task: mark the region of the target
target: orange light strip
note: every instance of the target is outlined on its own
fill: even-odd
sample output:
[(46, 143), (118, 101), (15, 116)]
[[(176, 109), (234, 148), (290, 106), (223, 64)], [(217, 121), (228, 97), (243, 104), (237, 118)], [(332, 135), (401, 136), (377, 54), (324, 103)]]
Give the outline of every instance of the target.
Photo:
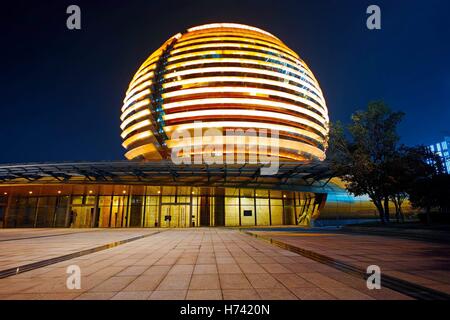
[(173, 63), (166, 66), (166, 70), (176, 69), (180, 67), (184, 67), (201, 64), (216, 63), (240, 63), (257, 65), (261, 65), (274, 68), (284, 70), (296, 74), (300, 77), (304, 78), (308, 77), (311, 85), (317, 85), (316, 89), (322, 94), (320, 87), (316, 81), (309, 77), (309, 75), (302, 73), (290, 67), (270, 62), (257, 60), (248, 59), (240, 58), (206, 58), (204, 59), (200, 59), (181, 62), (177, 63)]
[(306, 130), (294, 127), (284, 125), (274, 124), (262, 122), (238, 121), (206, 121), (204, 122), (198, 122), (167, 126), (164, 129), (167, 134), (172, 134), (176, 131), (186, 131), (195, 129), (212, 128), (262, 128), (275, 131), (281, 131), (288, 132), (311, 138), (319, 143), (324, 139), (316, 134)]
[(158, 153), (157, 149), (156, 149), (155, 145), (151, 144), (146, 144), (141, 146), (140, 146), (133, 149), (129, 151), (125, 154), (125, 157), (130, 160), (134, 159), (137, 157), (145, 154), (155, 152), (153, 153)]
[(280, 41), (278, 38), (268, 32), (264, 31), (264, 30), (246, 25), (233, 23), (211, 23), (213, 24), (208, 24), (190, 28), (189, 27), (188, 32), (190, 32), (208, 29), (215, 28), (234, 28), (244, 30), (248, 30), (267, 35), (279, 41)]
[(227, 116), (245, 116), (262, 117), (272, 119), (275, 121), (279, 119), (294, 122), (311, 127), (322, 133), (325, 137), (327, 134), (327, 130), (315, 123), (306, 119), (298, 117), (280, 113), (267, 111), (239, 109), (209, 109), (207, 110), (189, 111), (163, 115), (164, 120), (172, 120), (188, 118), (206, 116), (218, 116), (219, 118)]
[(122, 139), (124, 139), (132, 132), (138, 129), (142, 128), (146, 126), (150, 126), (151, 124), (150, 120), (146, 119), (144, 120), (139, 122), (128, 127), (127, 129), (123, 130), (122, 134), (121, 135)]
[(245, 32), (236, 32), (236, 30), (228, 29), (230, 30), (211, 31), (207, 32), (185, 33), (176, 43), (181, 43), (187, 41), (194, 40), (192, 39), (206, 38), (212, 36), (228, 36), (247, 37), (253, 39), (257, 39), (267, 41), (274, 44), (284, 47), (289, 50), (292, 50), (286, 46), (282, 41), (277, 40), (273, 38), (259, 33)]
[(142, 82), (151, 78), (154, 74), (154, 73), (155, 72), (151, 71), (145, 74), (141, 77), (130, 83), (130, 84), (126, 93), (128, 94), (128, 93), (138, 85), (142, 83)]
[(147, 115), (150, 115), (150, 111), (149, 109), (145, 109), (136, 113), (124, 120), (120, 126), (122, 130), (126, 128), (131, 122), (144, 117)]
[(254, 39), (246, 37), (232, 36), (234, 37), (228, 36), (221, 36), (219, 37), (215, 36), (213, 37), (206, 37), (198, 39), (189, 40), (177, 42), (174, 46), (174, 48), (184, 47), (184, 46), (192, 44), (208, 42), (213, 41), (237, 41), (249, 43), (255, 43), (266, 46), (275, 48), (284, 52), (298, 59), (301, 59), (295, 52), (286, 47), (280, 46), (271, 42), (263, 41), (265, 40)]
[(123, 142), (122, 146), (127, 149), (128, 147), (128, 146), (137, 141), (144, 139), (153, 135), (151, 131), (145, 131), (136, 134), (130, 137)]
[[(269, 95), (281, 97), (303, 103), (304, 99), (299, 97), (299, 96), (281, 91), (269, 89), (265, 89), (253, 87), (245, 87), (247, 86), (239, 87), (224, 86), (222, 87), (206, 87), (187, 89), (182, 89), (165, 93), (162, 94), (162, 98), (165, 99), (176, 97), (186, 96), (195, 94), (224, 93), (242, 93), (254, 96), (269, 96)], [(325, 108), (321, 113), (328, 122), (328, 114)]]
[[(283, 108), (294, 110), (298, 112), (306, 114), (322, 122), (327, 121), (327, 116), (321, 116), (307, 109), (292, 104), (274, 101), (257, 99), (233, 98), (213, 98), (209, 99), (205, 99), (191, 100), (168, 103), (164, 105), (166, 109), (196, 104), (235, 103), (258, 104)], [(272, 81), (257, 78), (227, 77), (223, 77), (210, 77), (189, 79), (163, 84), (163, 88), (169, 88), (175, 86), (181, 85), (217, 82), (236, 82), (257, 83), (277, 85), (277, 86), (284, 87), (282, 82)], [(305, 104), (322, 113), (325, 108), (309, 100), (299, 97), (300, 101)], [(287, 87), (290, 85), (285, 84), (284, 86)], [(297, 88), (297, 92), (301, 89)]]
[(140, 91), (151, 86), (152, 85), (152, 81), (150, 80), (148, 81), (146, 81), (136, 87), (128, 93), (127, 94), (124, 100), (124, 101), (128, 101), (128, 100)]
[[(285, 53), (285, 52), (271, 48), (266, 46), (262, 46), (250, 44), (232, 43), (209, 43), (205, 44), (200, 44), (184, 47), (177, 49), (171, 51), (170, 53), (173, 55), (180, 53), (197, 49), (214, 48), (227, 48), (231, 47), (232, 48), (251, 49), (255, 49), (259, 50), (263, 52), (267, 52), (268, 51), (278, 55), (282, 55), (283, 56), (291, 61), (291, 63), (297, 64), (301, 64), (300, 60)], [(273, 57), (276, 58), (276, 56)]]
[[(191, 53), (183, 54), (169, 57), (166, 61), (171, 62), (176, 61), (181, 59), (194, 58), (200, 56), (218, 54), (238, 55), (253, 56), (257, 57), (270, 59), (289, 64), (294, 65), (296, 64), (291, 61), (280, 57), (277, 57), (269, 54), (265, 54), (261, 52), (255, 52), (243, 50), (207, 50), (203, 51), (199, 51)], [(305, 73), (309, 75), (312, 79), (316, 81), (316, 80), (309, 69), (300, 64), (295, 65), (300, 66), (305, 70)]]
[(130, 113), (139, 109), (150, 104), (150, 99), (145, 99), (143, 100), (138, 102), (134, 104), (130, 107), (125, 110), (122, 114), (120, 118), (123, 121)]
[[(302, 151), (320, 159), (324, 158), (324, 152), (318, 148), (303, 142), (276, 138), (240, 135), (231, 136), (211, 136), (205, 137), (201, 140), (196, 138), (174, 139), (167, 140), (167, 144), (169, 148), (182, 148), (191, 147), (193, 150), (196, 147), (204, 146), (219, 145), (224, 144), (229, 145), (233, 144), (236, 148), (248, 146), (263, 146), (267, 148), (266, 152), (270, 152), (274, 148), (285, 149), (292, 150), (293, 153), (299, 155), (301, 150)], [(195, 150), (192, 154), (196, 154)], [(253, 151), (259, 151), (257, 149)], [(227, 150), (223, 150), (224, 153)]]
[(128, 108), (130, 104), (145, 97), (145, 96), (150, 94), (151, 93), (150, 89), (146, 89), (130, 97), (128, 100), (124, 101), (124, 104), (121, 110), (123, 112)]
[[(254, 74), (267, 75), (274, 77), (281, 78), (294, 82), (302, 86), (304, 86), (313, 91), (317, 94), (311, 97), (318, 99), (320, 103), (325, 104), (325, 102), (320, 92), (314, 87), (313, 87), (308, 83), (300, 79), (278, 72), (271, 71), (264, 69), (253, 68), (239, 67), (230, 67), (222, 66), (220, 67), (215, 67), (199, 68), (180, 71), (169, 73), (163, 76), (166, 79), (170, 79), (174, 77), (181, 77), (187, 75), (207, 73), (218, 72), (216, 73), (225, 72), (252, 73)], [(310, 93), (304, 89), (293, 86), (295, 91), (301, 90), (306, 95), (310, 95)]]

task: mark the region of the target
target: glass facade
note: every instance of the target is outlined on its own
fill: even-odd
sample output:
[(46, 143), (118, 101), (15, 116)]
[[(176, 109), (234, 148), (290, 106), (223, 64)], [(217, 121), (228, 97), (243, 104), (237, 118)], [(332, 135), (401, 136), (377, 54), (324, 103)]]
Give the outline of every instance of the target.
[(168, 227), (176, 227), (181, 228), (201, 226), (233, 226), (309, 225), (312, 218), (317, 215), (325, 195), (306, 192), (209, 187), (168, 186), (118, 185), (30, 185), (9, 187), (5, 186), (0, 187), (0, 218), (4, 227), (68, 227), (79, 228)]
[(450, 172), (450, 148), (449, 150), (450, 142), (450, 137), (445, 137), (444, 141), (431, 145), (428, 147), (430, 151), (436, 153), (441, 159), (443, 166), (443, 168), (448, 175)]

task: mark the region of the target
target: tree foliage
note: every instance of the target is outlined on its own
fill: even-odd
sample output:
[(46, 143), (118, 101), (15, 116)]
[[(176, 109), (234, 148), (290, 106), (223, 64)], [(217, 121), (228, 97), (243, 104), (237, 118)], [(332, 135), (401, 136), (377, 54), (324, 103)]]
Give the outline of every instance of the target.
[(339, 123), (331, 126), (329, 141), (329, 147), (328, 155), (334, 169), (347, 184), (347, 190), (356, 196), (368, 195), (378, 210), (380, 218), (383, 223), (389, 220), (389, 201), (390, 197), (389, 180), (387, 169), (390, 162), (395, 159), (399, 137), (397, 133), (397, 126), (404, 114), (400, 112), (392, 112), (387, 105), (382, 102), (371, 102), (365, 111), (358, 111), (352, 115), (350, 124), (347, 128), (349, 135), (348, 139), (344, 127)]
[(414, 207), (426, 209), (428, 214), (432, 208), (438, 208), (442, 212), (448, 212), (450, 207), (450, 175), (443, 173), (443, 166), (439, 157), (424, 146), (408, 147), (399, 144), (399, 137), (397, 133), (397, 127), (404, 114), (400, 112), (394, 112), (382, 102), (371, 102), (365, 111), (359, 111), (352, 115), (350, 124), (345, 128), (339, 121), (330, 126), (328, 157), (335, 171), (346, 183), (347, 190), (355, 196), (368, 195), (376, 207), (382, 222), (389, 222), (389, 202), (394, 203), (397, 222), (403, 220), (402, 204), (408, 197)]

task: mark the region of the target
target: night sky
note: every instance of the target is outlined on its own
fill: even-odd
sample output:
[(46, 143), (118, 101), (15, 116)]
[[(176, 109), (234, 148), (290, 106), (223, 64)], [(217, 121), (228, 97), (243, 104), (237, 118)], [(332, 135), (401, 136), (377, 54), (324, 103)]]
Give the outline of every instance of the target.
[[(352, 112), (366, 107), (369, 101), (382, 99), (394, 109), (404, 111), (406, 116), (400, 127), (402, 142), (411, 145), (437, 142), (450, 132), (450, 0), (428, 0), (350, 1), (342, 0), (252, 1), (246, 0), (210, 1), (105, 1), (15, 1), (1, 6), (1, 68), (0, 163), (39, 162), (82, 160), (124, 160), (119, 127), (120, 110), (125, 91), (132, 76), (143, 61), (169, 37), (190, 27), (213, 22), (236, 22), (259, 27), (277, 36), (304, 59), (319, 81), (327, 102), (331, 119), (347, 122)], [(82, 12), (82, 31), (73, 31), (66, 29), (66, 7), (71, 4), (80, 5)], [(371, 31), (366, 28), (366, 7), (371, 4), (379, 4), (382, 12), (382, 30)]]

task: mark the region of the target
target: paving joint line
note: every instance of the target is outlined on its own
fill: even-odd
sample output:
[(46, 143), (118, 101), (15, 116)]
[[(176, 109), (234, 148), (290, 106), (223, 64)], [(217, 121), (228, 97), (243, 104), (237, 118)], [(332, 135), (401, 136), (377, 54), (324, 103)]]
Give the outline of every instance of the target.
[(97, 230), (95, 231), (81, 231), (64, 233), (45, 235), (39, 235), (35, 236), (18, 238), (8, 239), (4, 239), (0, 240), (0, 242), (15, 241), (33, 239), (42, 238), (60, 236), (71, 235), (76, 234), (92, 232), (96, 232)]
[[(365, 270), (346, 263), (313, 251), (294, 246), (267, 236), (258, 235), (251, 232), (239, 229), (240, 232), (270, 243), (281, 248), (298, 254), (302, 256), (334, 268), (361, 279), (366, 280), (369, 276)], [(381, 278), (382, 285), (390, 289), (419, 300), (450, 300), (450, 295), (443, 292), (422, 286), (411, 282), (387, 275), (383, 275)]]
[(37, 269), (54, 264), (97, 252), (112, 248), (134, 241), (138, 240), (161, 233), (163, 231), (156, 231), (156, 232), (116, 241), (102, 245), (92, 248), (83, 250), (60, 256), (35, 262), (3, 270), (0, 270), (0, 279), (6, 278), (12, 276)]

